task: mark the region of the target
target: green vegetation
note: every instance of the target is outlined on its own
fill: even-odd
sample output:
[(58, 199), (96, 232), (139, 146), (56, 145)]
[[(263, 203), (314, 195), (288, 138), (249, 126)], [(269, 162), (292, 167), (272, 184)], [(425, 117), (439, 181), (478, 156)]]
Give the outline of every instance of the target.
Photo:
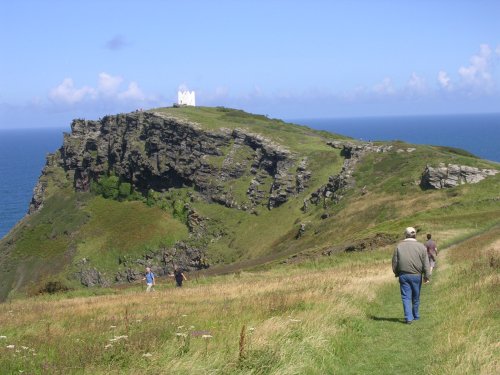
[[(410, 326), (404, 324), (398, 285), (390, 269), (391, 246), (367, 253), (352, 253), (311, 259), (290, 265), (277, 265), (266, 270), (206, 278), (192, 277), (182, 290), (161, 280), (156, 292), (147, 295), (138, 286), (124, 290), (101, 290), (108, 295), (91, 297), (70, 291), (0, 305), (0, 335), (5, 336), (0, 347), (0, 366), (5, 372), (93, 374), (115, 373), (132, 374), (140, 372), (158, 373), (199, 374), (210, 372), (225, 374), (341, 373), (399, 374), (403, 372), (414, 374), (498, 374), (500, 320), (498, 314), (498, 268), (500, 263), (499, 240), (500, 230), (498, 226), (440, 252), (437, 268), (430, 284), (423, 286), (421, 320)], [(435, 232), (436, 238), (447, 238), (447, 232)], [(460, 237), (457, 232), (450, 241)]]
[[(213, 273), (234, 272), (295, 259), (314, 257), (324, 252), (338, 253), (350, 245), (378, 237), (392, 239), (397, 238), (405, 226), (412, 225), (423, 231), (449, 233), (450, 238), (462, 237), (500, 224), (500, 203), (498, 196), (500, 174), (473, 185), (464, 185), (450, 189), (423, 191), (419, 185), (422, 172), (427, 164), (451, 163), (486, 168), (499, 168), (497, 164), (476, 158), (464, 151), (438, 146), (423, 146), (394, 141), (392, 152), (368, 153), (357, 165), (354, 173), (355, 185), (345, 191), (339, 203), (311, 205), (303, 211), (304, 200), (341, 170), (344, 160), (339, 150), (326, 145), (327, 141), (344, 137), (226, 108), (185, 107), (156, 109), (151, 112), (195, 122), (201, 128), (215, 132), (225, 129), (242, 129), (253, 134), (261, 134), (293, 155), (293, 171), (305, 160), (311, 176), (304, 191), (296, 195), (291, 195), (286, 203), (269, 211), (266, 200), (252, 208), (247, 191), (254, 176), (251, 170), (253, 152), (250, 147), (233, 142), (220, 150), (221, 156), (205, 155), (203, 160), (221, 173), (226, 164), (237, 165), (241, 178), (221, 178), (216, 174), (207, 176), (207, 182), (241, 209), (227, 207), (204, 199), (196, 187), (171, 188), (164, 191), (151, 190), (144, 194), (137, 192), (129, 181), (122, 181), (112, 174), (91, 183), (91, 193), (75, 193), (72, 188), (73, 175), (50, 163), (42, 180), (46, 185), (46, 201), (42, 210), (28, 217), (0, 242), (0, 299), (4, 299), (12, 289), (11, 297), (35, 294), (49, 282), (59, 282), (71, 288), (79, 287), (75, 274), (83, 257), (90, 260), (90, 265), (111, 280), (121, 266), (118, 259), (126, 255), (135, 261), (181, 240), (195, 247), (204, 248)], [(196, 236), (188, 234), (188, 215), (191, 209), (198, 215), (204, 229)], [(259, 187), (267, 195), (271, 190), (274, 176), (264, 176)], [(302, 223), (307, 229), (298, 240), (297, 234)], [(144, 142), (131, 143), (131, 147), (139, 150)]]

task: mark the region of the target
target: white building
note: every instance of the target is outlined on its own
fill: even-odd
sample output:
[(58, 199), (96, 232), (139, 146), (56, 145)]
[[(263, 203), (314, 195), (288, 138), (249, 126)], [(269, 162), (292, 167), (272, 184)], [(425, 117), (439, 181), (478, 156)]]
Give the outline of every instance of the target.
[(188, 106), (195, 106), (195, 91), (178, 91), (178, 105), (183, 106), (183, 105)]

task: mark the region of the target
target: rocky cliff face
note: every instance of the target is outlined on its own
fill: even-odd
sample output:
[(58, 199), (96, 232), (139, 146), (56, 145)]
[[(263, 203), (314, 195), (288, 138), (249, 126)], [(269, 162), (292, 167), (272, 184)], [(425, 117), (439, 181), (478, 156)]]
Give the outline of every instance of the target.
[(437, 167), (432, 167), (428, 165), (423, 172), (421, 182), (420, 184), (423, 189), (436, 189), (449, 188), (468, 183), (476, 183), (484, 179), (489, 176), (492, 176), (500, 172), (498, 170), (490, 169), (481, 169), (473, 167), (450, 164), (446, 165), (442, 163)]
[(383, 152), (387, 152), (392, 149), (392, 145), (376, 146), (371, 143), (357, 144), (351, 142), (337, 141), (331, 141), (326, 143), (330, 146), (341, 150), (341, 156), (345, 157), (340, 173), (330, 176), (328, 182), (322, 186), (309, 197), (304, 200), (303, 210), (306, 212), (310, 203), (316, 205), (322, 202), (325, 206), (327, 201), (331, 201), (337, 203), (341, 200), (346, 190), (353, 187), (355, 183), (353, 176), (355, 168), (359, 161), (368, 153), (374, 152), (378, 153)]
[[(283, 147), (260, 135), (237, 129), (222, 129), (216, 132), (203, 129), (197, 124), (158, 113), (139, 112), (105, 117), (99, 121), (74, 120), (72, 124), (72, 133), (64, 135), (64, 143), (59, 152), (60, 157), (56, 161), (52, 155), (50, 162), (59, 164), (74, 181), (74, 188), (78, 191), (89, 191), (92, 182), (105, 175), (114, 174), (125, 182), (130, 182), (134, 189), (145, 194), (150, 190), (164, 191), (172, 187), (190, 186), (200, 193), (204, 199), (231, 207), (247, 210), (259, 205), (264, 205), (271, 209), (287, 201), (289, 197), (303, 190), (311, 176), (307, 169), (307, 160), (297, 160), (297, 156)], [(245, 188), (245, 202), (236, 198), (230, 183), (244, 176), (254, 176)], [(34, 212), (43, 205), (44, 185), (40, 182), (35, 189), (29, 212)]]

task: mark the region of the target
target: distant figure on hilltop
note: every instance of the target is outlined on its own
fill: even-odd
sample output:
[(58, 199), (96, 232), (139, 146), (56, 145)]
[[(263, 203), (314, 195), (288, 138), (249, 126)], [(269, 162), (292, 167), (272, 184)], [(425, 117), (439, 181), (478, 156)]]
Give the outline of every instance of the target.
[(422, 274), (424, 274), (424, 284), (430, 281), (430, 273), (429, 260), (425, 246), (416, 240), (416, 231), (412, 226), (405, 229), (405, 240), (400, 242), (394, 252), (392, 259), (392, 268), (395, 276), (399, 278), (401, 296), (404, 310), (405, 321), (408, 325), (420, 318), (419, 311), (420, 297), (420, 293), (422, 282)]
[(145, 277), (142, 278), (142, 280), (146, 280), (146, 286), (147, 284), (146, 292), (151, 292), (149, 291), (154, 290), (155, 282), (155, 276), (153, 272), (151, 272), (151, 268), (150, 267), (146, 267), (146, 270)]
[(436, 260), (438, 253), (437, 245), (435, 241), (431, 239), (432, 235), (431, 234), (427, 234), (427, 241), (425, 244), (426, 247), (429, 260), (430, 268), (430, 273), (431, 275), (434, 268), (435, 268)]

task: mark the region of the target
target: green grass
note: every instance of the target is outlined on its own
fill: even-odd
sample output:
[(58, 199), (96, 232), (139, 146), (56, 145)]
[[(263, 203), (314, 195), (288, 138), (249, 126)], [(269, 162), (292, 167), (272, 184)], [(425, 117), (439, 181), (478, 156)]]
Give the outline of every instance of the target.
[[(0, 335), (6, 336), (0, 347), (0, 366), (5, 372), (89, 374), (122, 373), (232, 374), (287, 374), (291, 373), (324, 374), (403, 374), (492, 374), (498, 372), (500, 319), (497, 302), (500, 227), (496, 227), (445, 250), (441, 248), (437, 268), (430, 284), (424, 286), (422, 291), (421, 320), (409, 326), (404, 324), (398, 284), (390, 269), (391, 247), (367, 253), (357, 253), (312, 259), (292, 265), (278, 265), (266, 270), (190, 280), (183, 289), (177, 289), (161, 280), (156, 292), (148, 295), (138, 287), (122, 290), (102, 290), (106, 295), (86, 296), (74, 292), (15, 301), (0, 305)], [(128, 337), (113, 340), (122, 334)]]
[[(241, 129), (265, 136), (290, 150), (295, 164), (291, 171), (305, 158), (312, 173), (308, 188), (279, 207), (268, 211), (266, 198), (253, 212), (226, 208), (219, 204), (207, 203), (191, 188), (187, 187), (166, 193), (156, 193), (157, 201), (152, 208), (141, 202), (119, 202), (95, 197), (89, 194), (73, 194), (71, 187), (72, 176), (61, 168), (51, 167), (45, 179), (49, 200), (40, 212), (27, 218), (0, 243), (0, 268), (3, 276), (0, 282), (0, 300), (13, 288), (19, 292), (35, 291), (50, 277), (68, 282), (75, 270), (74, 264), (83, 258), (89, 258), (92, 266), (111, 277), (119, 270), (118, 257), (142, 258), (144, 254), (188, 237), (183, 203), (189, 194), (194, 197), (191, 205), (206, 221), (208, 235), (195, 245), (207, 245), (207, 257), (214, 273), (241, 270), (288, 260), (292, 257), (313, 256), (333, 247), (339, 250), (346, 245), (381, 234), (396, 239), (405, 226), (412, 225), (423, 231), (446, 233), (446, 241), (490, 228), (500, 222), (500, 202), (497, 197), (500, 174), (473, 185), (463, 185), (452, 189), (423, 191), (418, 184), (426, 164), (453, 163), (486, 168), (498, 168), (498, 164), (478, 159), (462, 151), (439, 146), (415, 146), (398, 141), (390, 142), (395, 149), (391, 152), (366, 155), (356, 166), (354, 187), (346, 192), (339, 204), (328, 203), (327, 207), (311, 205), (306, 213), (301, 210), (305, 198), (328, 181), (329, 176), (339, 173), (344, 160), (338, 150), (326, 145), (326, 141), (342, 137), (265, 117), (223, 108), (184, 107), (155, 109), (151, 111), (195, 122), (204, 130), (216, 132), (222, 128)], [(219, 186), (241, 206), (248, 205), (247, 190), (253, 177), (250, 171), (252, 153), (249, 147), (231, 144), (220, 152), (224, 155), (207, 157), (208, 163), (220, 172), (224, 167), (224, 160), (230, 155), (235, 162), (246, 163), (244, 175), (238, 179), (223, 181), (215, 175), (209, 183)], [(273, 176), (268, 176), (261, 188), (269, 195)], [(299, 239), (295, 238), (301, 223), (306, 224), (306, 233)], [(405, 150), (414, 146), (416, 151), (397, 153), (397, 149)], [(326, 212), (329, 217), (321, 219)]]
[(84, 258), (90, 259), (91, 263), (100, 270), (110, 274), (117, 269), (119, 256), (126, 255), (132, 259), (142, 258), (148, 250), (155, 250), (164, 246), (172, 246), (176, 241), (187, 238), (187, 227), (178, 220), (173, 219), (171, 215), (156, 207), (151, 208), (140, 202), (119, 202), (96, 197), (89, 204), (87, 209), (91, 219), (80, 230), (75, 261)]

